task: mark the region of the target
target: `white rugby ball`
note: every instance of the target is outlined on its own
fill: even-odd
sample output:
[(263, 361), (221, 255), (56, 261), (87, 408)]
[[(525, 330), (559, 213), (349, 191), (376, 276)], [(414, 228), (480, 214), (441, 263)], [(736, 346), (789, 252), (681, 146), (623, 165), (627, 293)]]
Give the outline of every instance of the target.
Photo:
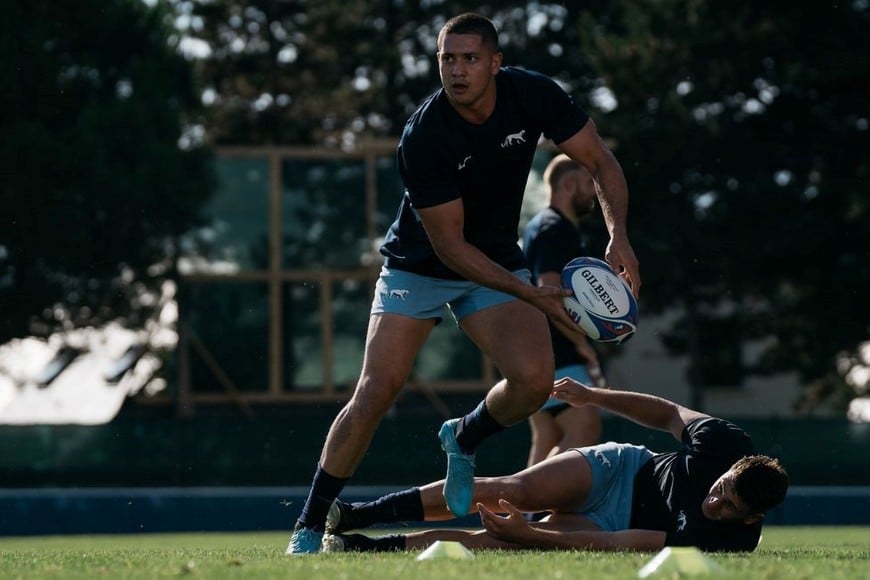
[(570, 261), (563, 269), (561, 275), (562, 287), (571, 290), (573, 294), (564, 298), (564, 305), (571, 318), (581, 327), (590, 339), (599, 342), (623, 343), (637, 332), (638, 309), (636, 301), (629, 286), (622, 278), (615, 274), (607, 263), (599, 259), (588, 257), (579, 257)]

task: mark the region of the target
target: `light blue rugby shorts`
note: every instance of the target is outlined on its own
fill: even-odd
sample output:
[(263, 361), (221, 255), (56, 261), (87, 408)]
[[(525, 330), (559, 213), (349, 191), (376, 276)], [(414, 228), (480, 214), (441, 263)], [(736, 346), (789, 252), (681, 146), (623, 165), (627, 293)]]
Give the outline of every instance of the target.
[(606, 531), (626, 530), (630, 524), (634, 478), (638, 471), (654, 455), (647, 447), (611, 442), (580, 448), (573, 449), (585, 457), (592, 469), (592, 486), (585, 502), (576, 512), (585, 516)]
[[(443, 307), (447, 307), (457, 322), (476, 312), (498, 305), (517, 300), (514, 296), (482, 286), (476, 283), (465, 280), (449, 280), (423, 276), (404, 271), (382, 267), (375, 289), (371, 310), (371, 314), (388, 313), (398, 314), (417, 319), (444, 318)], [(517, 278), (530, 283), (531, 276), (529, 270), (522, 269), (512, 272)]]

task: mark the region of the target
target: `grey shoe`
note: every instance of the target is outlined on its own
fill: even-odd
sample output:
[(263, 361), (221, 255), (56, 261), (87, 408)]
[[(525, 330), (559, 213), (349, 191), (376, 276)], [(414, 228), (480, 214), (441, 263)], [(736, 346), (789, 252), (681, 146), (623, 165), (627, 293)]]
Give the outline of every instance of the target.
[(355, 510), (354, 504), (349, 503), (336, 499), (330, 506), (327, 516), (326, 523), (326, 532), (329, 534), (338, 534), (353, 530), (369, 527), (372, 522), (365, 522)]
[(323, 552), (330, 553), (338, 553), (347, 551), (343, 537), (339, 535), (335, 535), (328, 533), (324, 535), (321, 544), (321, 548)]
[(343, 521), (347, 519), (343, 517), (345, 511), (344, 506), (349, 505), (337, 499), (332, 502), (329, 509), (326, 520), (326, 528), (327, 534), (336, 534), (350, 529), (342, 526)]

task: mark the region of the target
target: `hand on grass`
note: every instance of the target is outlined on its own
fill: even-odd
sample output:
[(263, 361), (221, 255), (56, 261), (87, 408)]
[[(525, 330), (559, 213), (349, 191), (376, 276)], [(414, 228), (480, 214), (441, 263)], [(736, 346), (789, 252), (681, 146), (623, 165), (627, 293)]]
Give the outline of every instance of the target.
[(489, 535), (499, 540), (513, 542), (521, 542), (534, 532), (522, 513), (507, 500), (501, 499), (498, 504), (505, 510), (506, 516), (501, 516), (493, 512), (481, 503), (476, 504), (478, 509), (482, 523)]

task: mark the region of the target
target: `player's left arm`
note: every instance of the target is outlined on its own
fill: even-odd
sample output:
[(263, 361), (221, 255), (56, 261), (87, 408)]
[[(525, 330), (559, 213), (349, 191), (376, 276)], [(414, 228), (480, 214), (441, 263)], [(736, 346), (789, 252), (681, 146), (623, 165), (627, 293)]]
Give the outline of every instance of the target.
[[(536, 293), (535, 288), (517, 278), (509, 271), (492, 261), (479, 249), (464, 238), (464, 205), (460, 198), (448, 202), (416, 210), (436, 254), (446, 266), (471, 281), (512, 295), (526, 301)], [(552, 294), (565, 295), (561, 289), (551, 289)]]
[(674, 402), (651, 394), (624, 390), (613, 390), (588, 387), (569, 377), (564, 377), (557, 380), (554, 384), (552, 396), (568, 403), (573, 406), (580, 406), (590, 404), (611, 411), (645, 427), (670, 432), (677, 441), (682, 441), (682, 436), (686, 427), (695, 420), (709, 418), (707, 414), (685, 407)]
[(535, 287), (522, 281), (506, 269), (491, 260), (480, 250), (464, 238), (464, 207), (461, 198), (449, 202), (417, 210), (435, 252), (444, 264), (467, 279), (484, 286), (510, 294), (535, 306), (547, 315), (561, 331), (569, 335), (583, 333), (572, 320), (563, 306), (563, 297), (571, 293), (558, 286)]
[(641, 284), (638, 261), (629, 240), (626, 227), (626, 220), (628, 208), (628, 187), (620, 164), (600, 136), (593, 120), (589, 119), (582, 129), (566, 140), (558, 144), (560, 150), (585, 167), (596, 180), (600, 186), (598, 197), (610, 238), (605, 254), (605, 259), (629, 284), (635, 297), (639, 296)]
[(478, 503), (481, 520), (488, 534), (496, 539), (515, 543), (525, 546), (546, 549), (578, 549), (604, 551), (614, 551), (625, 550), (648, 551), (658, 550), (664, 547), (666, 539), (666, 533), (662, 531), (634, 529), (615, 531), (585, 530), (569, 531), (548, 529), (543, 525), (531, 525), (517, 508), (505, 500), (499, 501), (507, 516), (499, 516)]

